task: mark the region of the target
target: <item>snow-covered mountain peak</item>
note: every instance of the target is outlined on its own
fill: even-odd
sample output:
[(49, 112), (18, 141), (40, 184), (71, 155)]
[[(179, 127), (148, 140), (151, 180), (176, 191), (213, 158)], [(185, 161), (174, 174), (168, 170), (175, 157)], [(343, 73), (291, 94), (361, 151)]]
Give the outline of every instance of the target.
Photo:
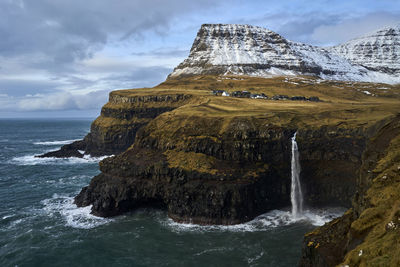
[(353, 39), (343, 44), (333, 47), (330, 51), (335, 52), (353, 63), (358, 64), (368, 69), (368, 70), (391, 74), (396, 74), (400, 77), (400, 25), (384, 28), (370, 34)]
[(203, 74), (222, 75), (226, 74), (257, 76), (286, 75), (314, 75), (326, 79), (363, 81), (374, 82), (400, 83), (400, 33), (400, 27), (389, 27), (365, 36), (351, 40), (342, 45), (329, 48), (323, 48), (290, 41), (270, 30), (257, 26), (234, 24), (204, 24), (200, 28), (192, 46), (189, 57), (176, 67), (169, 77), (173, 77)]

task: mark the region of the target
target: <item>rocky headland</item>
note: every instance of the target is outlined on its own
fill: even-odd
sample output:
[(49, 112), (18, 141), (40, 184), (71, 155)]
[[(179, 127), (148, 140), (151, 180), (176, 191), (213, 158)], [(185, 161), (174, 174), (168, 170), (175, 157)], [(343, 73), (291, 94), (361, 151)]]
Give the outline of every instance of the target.
[[(92, 124), (90, 133), (83, 139), (44, 155), (56, 157), (114, 155), (100, 162), (100, 172), (74, 199), (78, 206), (92, 206), (92, 214), (105, 217), (114, 216), (146, 206), (158, 207), (166, 210), (174, 221), (204, 224), (235, 224), (247, 221), (269, 210), (290, 206), (290, 161), (291, 138), (296, 131), (300, 155), (302, 187), (306, 206), (341, 206), (350, 208), (343, 216), (307, 234), (304, 240), (300, 266), (370, 266), (395, 266), (399, 263), (400, 247), (398, 242), (400, 231), (400, 85), (322, 80), (316, 76), (249, 77), (244, 73), (226, 73), (225, 66), (214, 66), (209, 62), (192, 60), (189, 56), (165, 82), (153, 88), (113, 91), (101, 114)], [(224, 35), (206, 25), (201, 29), (192, 49), (192, 55), (211, 48), (201, 40), (231, 38), (233, 33), (250, 38), (248, 27), (231, 30)], [(214, 95), (215, 90), (227, 92), (244, 91), (264, 96), (284, 95), (289, 98), (267, 98), (257, 99)], [(274, 39), (274, 44), (289, 51), (294, 45), (268, 31), (268, 38)], [(266, 32), (256, 28), (255, 40)], [(205, 72), (187, 73), (202, 67)], [(306, 101), (314, 98), (321, 101)], [(252, 68), (261, 65), (247, 65)], [(373, 71), (383, 70), (381, 66)]]
[[(115, 154), (99, 163), (101, 172), (74, 199), (78, 206), (92, 205), (92, 214), (106, 217), (118, 215), (146, 206), (158, 207), (167, 210), (170, 217), (176, 221), (203, 224), (234, 224), (247, 221), (269, 210), (290, 206), (290, 139), (296, 131), (302, 169), (301, 176), (306, 206), (341, 206), (350, 208), (346, 214), (330, 223), (306, 235), (301, 262), (302, 266), (333, 266), (345, 261), (351, 263), (378, 257), (374, 252), (376, 241), (387, 236), (390, 249), (381, 249), (384, 262), (390, 262), (392, 253), (397, 250), (398, 220), (398, 194), (400, 157), (396, 143), (399, 136), (399, 113), (400, 87), (388, 85), (323, 81), (308, 77), (274, 78), (269, 79), (242, 77), (197, 76), (194, 83), (191, 78), (169, 79), (155, 88), (115, 91), (110, 94), (110, 101), (103, 107), (101, 115), (93, 122), (92, 130), (84, 140), (68, 145), (91, 155)], [(212, 95), (213, 89), (226, 91), (247, 90), (265, 95), (318, 96), (320, 102), (226, 97)], [(57, 152), (63, 156), (64, 148)], [(363, 249), (363, 258), (358, 257)]]

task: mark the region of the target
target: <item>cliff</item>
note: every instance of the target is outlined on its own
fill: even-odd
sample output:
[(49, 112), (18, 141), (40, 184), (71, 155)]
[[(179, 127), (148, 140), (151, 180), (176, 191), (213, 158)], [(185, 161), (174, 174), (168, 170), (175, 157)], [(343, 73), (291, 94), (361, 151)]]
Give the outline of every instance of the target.
[[(148, 90), (143, 90), (138, 89), (134, 90), (122, 90), (111, 92), (109, 98), (109, 102), (102, 107), (101, 114), (91, 125), (90, 133), (82, 140), (69, 144), (63, 146), (60, 150), (46, 153), (38, 157), (83, 157), (84, 155), (99, 156), (120, 154), (128, 148), (134, 143), (136, 133), (140, 128), (159, 115), (165, 112), (170, 111), (182, 105), (189, 103), (192, 96), (190, 93), (177, 92), (172, 92), (160, 90), (153, 94)], [(84, 154), (80, 153), (84, 150)]]
[(343, 216), (321, 227), (306, 235), (303, 244), (303, 253), (300, 266), (400, 266), (400, 248), (399, 244), (400, 224), (400, 119), (399, 116), (382, 128), (369, 142), (363, 156), (360, 176), (357, 182), (357, 192), (353, 201), (353, 207)]
[[(343, 263), (351, 266), (367, 263), (384, 266), (396, 263), (399, 212), (398, 179), (400, 129), (398, 116), (400, 91), (399, 86), (375, 84), (323, 81), (308, 77), (266, 79), (235, 76), (199, 76), (168, 80), (154, 88), (116, 91), (110, 94), (110, 101), (103, 107), (101, 116), (92, 124), (101, 137), (93, 140), (98, 151), (123, 151), (100, 162), (100, 173), (74, 199), (78, 206), (92, 205), (92, 214), (105, 217), (113, 216), (145, 206), (157, 207), (168, 210), (169, 216), (176, 221), (204, 224), (234, 224), (247, 221), (269, 210), (290, 206), (290, 139), (296, 130), (301, 159), (302, 183), (306, 205), (311, 206), (338, 205), (351, 208), (346, 214), (306, 235), (303, 245), (302, 266), (332, 266)], [(253, 93), (264, 93), (268, 99), (226, 97), (213, 95), (211, 90), (249, 90)], [(321, 101), (272, 100), (272, 95), (318, 97)], [(128, 144), (112, 142), (129, 135), (133, 136)]]
[[(198, 76), (193, 82), (192, 78), (175, 80), (171, 79), (153, 89), (114, 91), (94, 125), (101, 125), (102, 136), (114, 141), (119, 135), (126, 136), (132, 131), (124, 125), (136, 127), (136, 123), (143, 118), (147, 119), (136, 129), (132, 130), (135, 134), (128, 149), (116, 156), (103, 160), (100, 164), (101, 173), (74, 199), (79, 206), (92, 205), (92, 213), (101, 216), (113, 216), (147, 205), (155, 206), (167, 209), (170, 217), (177, 221), (207, 224), (233, 224), (247, 221), (264, 212), (290, 204), (290, 139), (296, 130), (301, 157), (303, 183), (307, 204), (313, 206), (330, 204), (350, 207), (362, 163), (362, 155), (369, 141), (398, 111), (398, 87), (391, 87), (386, 90), (375, 89), (377, 85), (328, 82), (302, 77), (294, 79), (280, 78), (271, 79), (230, 77), (223, 79), (213, 76)], [(277, 94), (292, 96), (319, 97), (320, 102), (226, 97), (211, 95), (211, 88), (216, 89), (249, 90), (271, 96)], [(110, 150), (122, 149), (123, 142), (115, 144), (110, 140)], [(100, 138), (100, 145), (106, 138)], [(370, 95), (365, 92), (370, 89)]]
[(137, 133), (134, 145), (121, 155), (104, 160), (100, 165), (102, 174), (94, 178), (88, 187), (82, 190), (75, 200), (78, 205), (85, 205), (93, 204), (92, 210), (94, 214), (102, 216), (112, 216), (134, 209), (143, 205), (155, 205), (167, 208), (170, 217), (178, 221), (205, 224), (233, 224), (247, 221), (268, 210), (290, 205), (290, 138), (297, 129), (304, 171), (308, 174), (302, 183), (308, 192), (306, 200), (309, 205), (335, 204), (349, 206), (351, 197), (355, 191), (355, 180), (366, 138), (366, 129), (351, 130), (342, 128), (328, 127), (321, 129), (308, 129), (287, 125), (277, 126), (269, 123), (268, 119), (243, 116), (237, 117), (206, 117), (199, 115), (187, 115), (188, 110), (177, 111), (161, 115)]

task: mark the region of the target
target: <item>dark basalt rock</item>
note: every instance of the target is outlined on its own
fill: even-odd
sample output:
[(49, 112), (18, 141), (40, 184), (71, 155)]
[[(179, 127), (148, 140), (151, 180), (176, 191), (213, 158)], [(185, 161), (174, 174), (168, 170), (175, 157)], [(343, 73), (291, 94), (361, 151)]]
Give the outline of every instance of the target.
[(35, 156), (40, 158), (53, 157), (59, 158), (74, 157), (82, 158), (85, 155), (78, 151), (80, 150), (84, 152), (86, 148), (86, 144), (84, 140), (74, 141), (73, 143), (62, 146), (60, 150), (49, 152), (42, 155)]
[[(395, 212), (398, 208), (398, 187), (399, 179), (393, 174), (393, 170), (400, 171), (400, 161), (398, 155), (391, 157), (396, 153), (388, 150), (390, 144), (395, 138), (400, 139), (400, 117), (396, 117), (385, 125), (371, 138), (363, 152), (359, 175), (356, 185), (357, 192), (354, 196), (352, 207), (342, 216), (320, 227), (305, 235), (302, 248), (302, 255), (299, 266), (322, 266), (362, 266), (368, 261), (371, 266), (398, 266), (399, 260), (387, 255), (396, 255), (398, 248), (396, 239), (384, 237), (391, 234), (391, 229), (398, 230), (395, 221), (400, 221), (400, 211), (397, 219)], [(357, 247), (366, 242), (367, 251)], [(387, 177), (388, 172), (394, 175), (391, 182)], [(371, 195), (386, 201), (371, 200)], [(376, 167), (384, 161), (386, 168)], [(391, 220), (393, 226), (387, 225)], [(384, 177), (379, 181), (378, 176)], [(382, 250), (382, 243), (386, 248)]]
[(347, 245), (347, 235), (350, 229), (350, 225), (354, 219), (354, 215), (351, 209), (340, 218), (336, 219), (329, 223), (319, 228), (320, 237), (316, 238), (315, 234), (306, 234), (302, 246), (302, 254), (299, 265), (304, 267), (331, 266), (335, 266), (340, 263), (345, 254), (345, 249)]
[[(84, 157), (78, 150), (84, 151), (85, 154), (93, 156), (117, 155), (125, 151), (134, 143), (136, 134), (139, 129), (161, 114), (173, 110), (192, 97), (190, 94), (153, 95), (135, 96), (126, 97), (122, 96), (117, 93), (111, 93), (109, 103), (102, 107), (101, 114), (92, 124), (90, 131), (83, 140), (75, 142), (71, 144), (65, 145), (59, 150), (50, 152), (37, 157), (57, 157), (61, 158), (68, 157)], [(105, 124), (101, 121), (109, 119), (117, 123), (113, 125)]]
[[(168, 129), (163, 128), (162, 135), (158, 137), (155, 120), (137, 132), (134, 146), (118, 156), (103, 160), (100, 164), (101, 174), (93, 178), (89, 186), (83, 189), (75, 199), (75, 203), (79, 206), (92, 205), (93, 214), (106, 217), (121, 214), (145, 205), (156, 205), (166, 208), (170, 217), (177, 221), (205, 224), (234, 224), (247, 221), (269, 210), (290, 205), (290, 139), (296, 130), (282, 127), (265, 127), (265, 122), (249, 121), (243, 118), (233, 119), (223, 135), (219, 139), (206, 137), (212, 127), (217, 127), (217, 120), (211, 123), (198, 118), (196, 122), (197, 127), (188, 126), (173, 130), (173, 135), (169, 135)], [(353, 196), (366, 138), (363, 131), (323, 127), (320, 129), (298, 130), (298, 142), (301, 156), (303, 189), (306, 193), (306, 204), (315, 206), (329, 204), (349, 207)], [(168, 159), (165, 155), (169, 150), (176, 154), (185, 153), (190, 161), (190, 153), (210, 157), (218, 163), (214, 166), (216, 172), (209, 172), (198, 169), (188, 170), (170, 163), (176, 158)], [(192, 137), (186, 139), (184, 147), (180, 147), (173, 140), (185, 139), (186, 136)]]
[(85, 151), (92, 156), (117, 155), (121, 153), (130, 147), (134, 143), (136, 132), (143, 126), (147, 124), (144, 122), (142, 123), (135, 123), (119, 125), (111, 129), (104, 128), (99, 125), (95, 123), (92, 124), (90, 133), (86, 135), (84, 139), (86, 146)]
[(290, 179), (281, 179), (279, 174), (273, 169), (264, 172), (257, 177), (243, 179), (244, 169), (254, 168), (254, 166), (249, 166), (242, 168), (238, 164), (229, 177), (222, 174), (216, 175), (183, 170), (169, 167), (165, 157), (157, 151), (146, 149), (138, 149), (134, 148), (116, 157), (109, 158), (101, 162), (101, 169), (103, 173), (93, 178), (89, 186), (84, 188), (75, 199), (75, 203), (79, 206), (93, 205), (92, 210), (93, 214), (104, 217), (115, 216), (142, 206), (153, 205), (167, 208), (169, 216), (179, 222), (191, 222), (201, 224), (234, 224), (249, 220), (270, 209), (286, 206), (290, 203), (289, 197)]

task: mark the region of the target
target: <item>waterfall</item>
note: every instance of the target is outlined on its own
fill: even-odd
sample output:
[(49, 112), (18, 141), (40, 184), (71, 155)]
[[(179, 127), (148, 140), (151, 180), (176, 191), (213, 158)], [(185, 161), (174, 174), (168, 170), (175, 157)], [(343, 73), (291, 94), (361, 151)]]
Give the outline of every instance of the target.
[(297, 144), (296, 139), (297, 131), (291, 139), (292, 141), (291, 169), (291, 195), (292, 213), (292, 217), (295, 218), (302, 214), (303, 210), (303, 198), (301, 189), (300, 178), (300, 171), (301, 171), (299, 159), (299, 153)]

